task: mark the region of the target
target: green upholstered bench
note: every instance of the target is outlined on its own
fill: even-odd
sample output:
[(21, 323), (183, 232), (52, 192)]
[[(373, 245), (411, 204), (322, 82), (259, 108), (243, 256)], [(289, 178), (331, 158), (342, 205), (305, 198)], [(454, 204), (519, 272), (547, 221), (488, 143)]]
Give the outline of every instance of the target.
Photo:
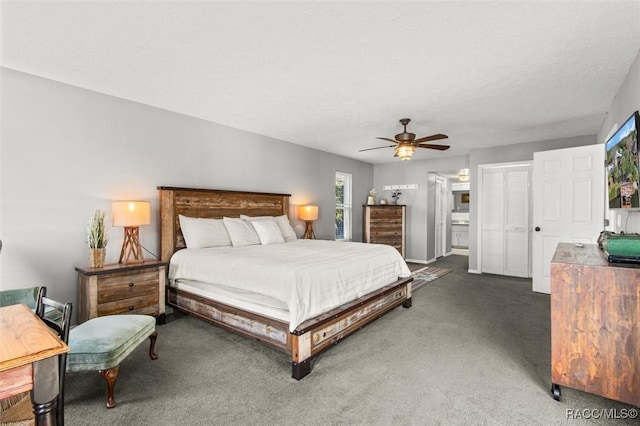
[(114, 390), (119, 371), (119, 365), (132, 351), (148, 337), (151, 341), (149, 355), (153, 361), (158, 357), (155, 351), (155, 344), (157, 336), (155, 329), (156, 321), (154, 317), (146, 315), (111, 315), (94, 318), (79, 325), (70, 331), (69, 342), (70, 351), (67, 356), (66, 372), (99, 371), (107, 383), (107, 408), (115, 408)]

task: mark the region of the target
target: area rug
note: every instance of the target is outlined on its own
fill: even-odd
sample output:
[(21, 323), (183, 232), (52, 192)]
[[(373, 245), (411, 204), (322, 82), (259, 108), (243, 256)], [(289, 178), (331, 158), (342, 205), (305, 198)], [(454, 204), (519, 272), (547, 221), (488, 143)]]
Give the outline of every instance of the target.
[(428, 283), (433, 281), (445, 275), (451, 271), (450, 269), (431, 267), (427, 266), (416, 270), (412, 272), (412, 277), (415, 279), (412, 283), (412, 291), (415, 291)]

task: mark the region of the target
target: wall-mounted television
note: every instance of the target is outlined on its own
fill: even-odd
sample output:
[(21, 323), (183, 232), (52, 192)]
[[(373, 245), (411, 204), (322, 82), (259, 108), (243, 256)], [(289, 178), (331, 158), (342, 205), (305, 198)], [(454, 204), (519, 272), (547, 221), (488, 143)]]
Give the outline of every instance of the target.
[(609, 208), (640, 208), (640, 196), (639, 192), (640, 178), (638, 151), (638, 134), (640, 123), (640, 116), (637, 110), (606, 142), (606, 167), (608, 191)]

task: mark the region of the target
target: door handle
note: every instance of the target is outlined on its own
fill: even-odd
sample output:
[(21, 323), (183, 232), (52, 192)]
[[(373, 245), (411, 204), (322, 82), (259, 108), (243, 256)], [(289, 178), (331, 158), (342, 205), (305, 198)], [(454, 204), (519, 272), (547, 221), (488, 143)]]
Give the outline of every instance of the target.
[(538, 232), (542, 229), (539, 227), (535, 227), (535, 231)]

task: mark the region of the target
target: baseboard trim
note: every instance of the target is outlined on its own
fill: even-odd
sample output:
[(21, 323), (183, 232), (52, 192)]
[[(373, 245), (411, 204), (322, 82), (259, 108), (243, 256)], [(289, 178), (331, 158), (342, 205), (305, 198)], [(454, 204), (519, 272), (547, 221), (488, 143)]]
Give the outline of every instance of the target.
[(405, 262), (417, 263), (422, 264), (427, 264), (432, 262), (422, 260), (412, 259), (405, 259)]
[(467, 248), (459, 248), (453, 247), (451, 251), (451, 254), (461, 255), (465, 256), (469, 256), (469, 249)]
[(475, 274), (481, 274), (481, 271), (473, 269), (470, 269), (469, 268), (468, 273)]

